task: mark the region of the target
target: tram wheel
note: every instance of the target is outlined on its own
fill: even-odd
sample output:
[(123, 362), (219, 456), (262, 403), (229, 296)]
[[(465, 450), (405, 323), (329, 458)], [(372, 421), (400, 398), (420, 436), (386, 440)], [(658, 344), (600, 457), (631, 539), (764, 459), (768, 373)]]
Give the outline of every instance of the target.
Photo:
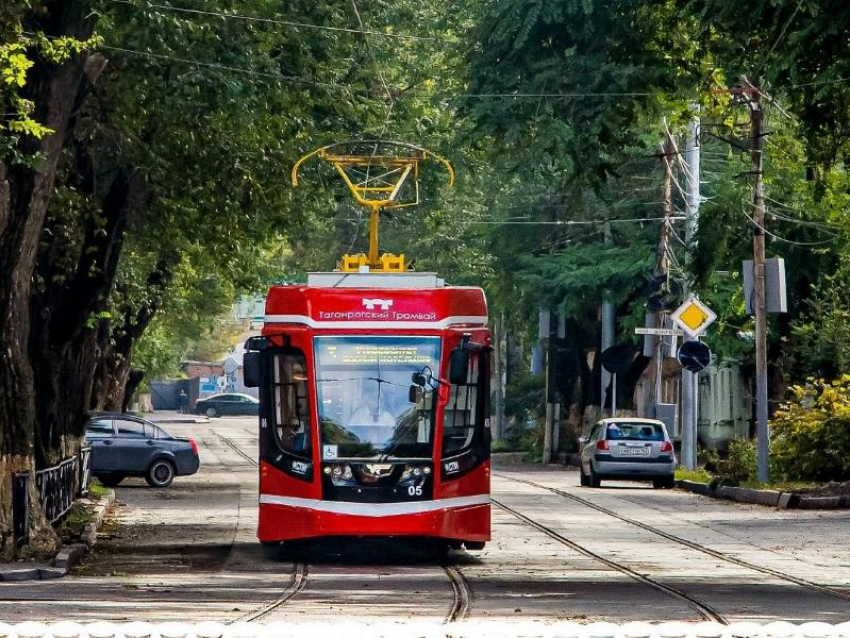
[(476, 551), (483, 550), (485, 546), (485, 542), (481, 541), (464, 541), (464, 544), (467, 550)]

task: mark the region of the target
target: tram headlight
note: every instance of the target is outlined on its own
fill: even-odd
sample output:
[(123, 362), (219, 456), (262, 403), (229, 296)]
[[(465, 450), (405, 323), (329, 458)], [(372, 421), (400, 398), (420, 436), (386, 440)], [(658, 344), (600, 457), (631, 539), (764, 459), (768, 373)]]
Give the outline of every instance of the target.
[(323, 470), (324, 474), (329, 475), (330, 475), (332, 471), (330, 466), (325, 466)]

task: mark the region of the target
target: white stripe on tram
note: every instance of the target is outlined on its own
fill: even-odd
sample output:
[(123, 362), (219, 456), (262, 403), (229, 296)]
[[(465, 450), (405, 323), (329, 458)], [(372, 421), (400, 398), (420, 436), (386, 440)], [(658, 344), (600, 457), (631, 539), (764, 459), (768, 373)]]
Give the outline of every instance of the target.
[(416, 514), (447, 509), (489, 504), (490, 496), (486, 494), (429, 501), (425, 501), (394, 503), (361, 503), (330, 501), (282, 496), (267, 494), (260, 494), (260, 504), (281, 505), (324, 512), (371, 517), (379, 517), (410, 514)]
[(320, 321), (304, 315), (265, 315), (263, 323), (289, 323), (302, 324), (314, 328), (345, 329), (350, 328), (385, 329), (436, 329), (458, 324), (465, 324), (486, 325), (488, 320), (487, 316), (453, 316), (436, 321)]

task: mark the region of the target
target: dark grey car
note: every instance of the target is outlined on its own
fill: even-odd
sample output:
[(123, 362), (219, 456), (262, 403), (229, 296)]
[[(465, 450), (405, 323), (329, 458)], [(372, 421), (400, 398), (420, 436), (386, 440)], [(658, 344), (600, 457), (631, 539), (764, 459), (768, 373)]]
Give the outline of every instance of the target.
[(104, 485), (115, 486), (128, 476), (143, 476), (151, 487), (168, 487), (176, 476), (195, 474), (199, 468), (199, 455), (197, 445), (193, 439), (172, 436), (156, 424), (144, 419), (127, 414), (103, 413), (92, 416), (86, 425), (86, 441), (91, 445), (91, 473)]

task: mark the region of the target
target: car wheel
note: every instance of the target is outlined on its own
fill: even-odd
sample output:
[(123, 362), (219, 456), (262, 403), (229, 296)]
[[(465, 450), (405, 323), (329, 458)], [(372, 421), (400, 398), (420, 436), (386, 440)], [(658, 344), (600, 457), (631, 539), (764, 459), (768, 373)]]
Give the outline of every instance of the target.
[(675, 476), (668, 476), (666, 477), (657, 478), (653, 480), (653, 485), (654, 489), (670, 489), (675, 487)]
[(145, 478), (149, 486), (157, 488), (164, 488), (169, 486), (172, 482), (176, 474), (174, 466), (169, 460), (160, 459), (152, 463), (148, 470)]
[(219, 416), (219, 413), (217, 409), (213, 407), (208, 407), (205, 411), (206, 416), (210, 418), (214, 418)]
[(583, 463), (580, 463), (580, 468), (579, 466), (580, 474), (580, 485), (585, 487), (589, 484), (587, 475), (585, 474), (584, 469)]
[(101, 485), (105, 487), (116, 487), (123, 481), (126, 476), (122, 474), (111, 474), (107, 475), (96, 475), (95, 478), (97, 478)]
[(593, 467), (592, 463), (589, 464), (588, 486), (592, 488), (599, 488), (601, 484), (601, 481), (598, 477)]

